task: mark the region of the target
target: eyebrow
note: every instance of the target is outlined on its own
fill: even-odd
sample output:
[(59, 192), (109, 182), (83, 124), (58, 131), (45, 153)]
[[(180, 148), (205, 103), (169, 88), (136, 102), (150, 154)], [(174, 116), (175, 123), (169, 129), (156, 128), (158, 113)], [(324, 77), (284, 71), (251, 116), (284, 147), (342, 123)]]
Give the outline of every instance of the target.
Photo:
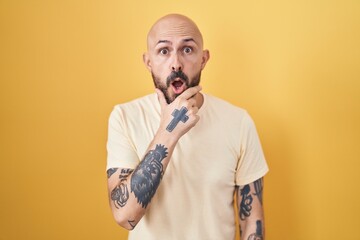
[(192, 38), (188, 38), (183, 40), (184, 42), (188, 42), (192, 41), (192, 42), (196, 43), (194, 39)]
[[(173, 43), (168, 40), (159, 40), (156, 45), (160, 44), (161, 43), (168, 43), (172, 44)], [(182, 42), (191, 42), (191, 41), (195, 43), (196, 43), (194, 39), (192, 38), (187, 38), (182, 40), (184, 41)]]
[(166, 40), (159, 40), (156, 45), (157, 45), (161, 43), (172, 43), (170, 41)]

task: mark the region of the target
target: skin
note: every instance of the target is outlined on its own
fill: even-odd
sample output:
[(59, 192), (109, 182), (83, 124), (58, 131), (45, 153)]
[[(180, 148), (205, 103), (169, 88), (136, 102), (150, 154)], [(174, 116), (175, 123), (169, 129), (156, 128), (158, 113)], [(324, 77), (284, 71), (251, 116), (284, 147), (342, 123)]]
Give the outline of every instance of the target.
[[(170, 14), (160, 19), (153, 25), (148, 34), (147, 41), (147, 51), (143, 56), (144, 64), (154, 77), (154, 83), (157, 88), (164, 87), (163, 94), (169, 99), (168, 103), (173, 101), (180, 94), (175, 92), (172, 86), (166, 87), (166, 78), (174, 71), (182, 71), (189, 79), (188, 85), (200, 80), (199, 78), (201, 73), (210, 57), (208, 50), (203, 50), (203, 38), (198, 28), (192, 20), (184, 16), (176, 14)], [(203, 101), (203, 96), (199, 93), (195, 98), (197, 103), (197, 107), (200, 108)], [(190, 86), (185, 86), (182, 92), (188, 88)]]
[[(241, 234), (241, 239), (251, 240), (254, 239), (265, 240), (264, 215), (262, 203), (263, 187), (263, 180), (262, 178), (249, 184), (242, 186), (237, 187), (236, 192), (236, 199), (239, 215), (240, 230)], [(259, 229), (257, 229), (258, 226), (257, 221), (260, 221), (262, 227)], [(255, 186), (258, 184), (262, 185), (260, 189)]]
[[(128, 230), (132, 230), (144, 215), (151, 204), (149, 199), (155, 194), (158, 184), (151, 188), (142, 189), (135, 185), (144, 181), (153, 181), (144, 178), (143, 173), (150, 170), (153, 174), (145, 174), (161, 180), (160, 172), (164, 175), (178, 140), (199, 122), (198, 111), (203, 103), (203, 96), (200, 92), (202, 87), (198, 86), (201, 73), (210, 57), (209, 51), (203, 49), (203, 38), (197, 26), (190, 18), (177, 14), (170, 14), (159, 19), (150, 29), (147, 39), (147, 52), (143, 54), (143, 62), (153, 77), (161, 109), (160, 126), (148, 147), (142, 162), (134, 169), (113, 168), (108, 170), (108, 180), (109, 200), (113, 215), (117, 223)], [(255, 183), (250, 183), (247, 188), (256, 200), (251, 202), (251, 206), (245, 205), (249, 202), (242, 201), (243, 197), (249, 197), (240, 191), (246, 186), (236, 187), (238, 207), (252, 210), (246, 212), (247, 217), (240, 219), (241, 227), (243, 234), (243, 239), (249, 239), (250, 235), (256, 233), (256, 221), (263, 221), (262, 205), (260, 203), (259, 192), (256, 192)], [(169, 131), (169, 126), (174, 118), (173, 113), (179, 111), (186, 108), (186, 121), (180, 121)], [(184, 73), (188, 80), (178, 77), (169, 80), (169, 76), (180, 71)], [(178, 89), (173, 85), (174, 81), (180, 81), (184, 83)], [(155, 149), (161, 149), (163, 154), (159, 154)]]

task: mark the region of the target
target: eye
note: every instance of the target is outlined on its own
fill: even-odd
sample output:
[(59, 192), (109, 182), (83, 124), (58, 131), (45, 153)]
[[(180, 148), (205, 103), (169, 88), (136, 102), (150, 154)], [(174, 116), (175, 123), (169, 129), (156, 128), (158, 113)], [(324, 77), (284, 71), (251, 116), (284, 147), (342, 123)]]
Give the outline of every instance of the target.
[(184, 53), (188, 54), (192, 52), (192, 48), (190, 47), (186, 47), (183, 49)]
[(168, 49), (164, 48), (159, 51), (161, 53), (159, 54), (165, 55), (169, 53)]

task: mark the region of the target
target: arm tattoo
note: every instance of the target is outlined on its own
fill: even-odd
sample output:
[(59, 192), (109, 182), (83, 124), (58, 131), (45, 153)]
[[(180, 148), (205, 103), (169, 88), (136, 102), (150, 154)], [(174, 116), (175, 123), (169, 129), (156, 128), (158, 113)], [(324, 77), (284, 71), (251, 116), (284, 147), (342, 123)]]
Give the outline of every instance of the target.
[(186, 107), (182, 107), (180, 110), (176, 109), (173, 111), (172, 116), (174, 117), (167, 127), (166, 130), (170, 132), (172, 132), (179, 122), (182, 121), (184, 123), (190, 118), (185, 114), (189, 111), (188, 110)]
[(262, 206), (263, 200), (262, 202), (263, 188), (263, 178), (261, 178), (257, 180), (254, 183), (255, 191), (254, 195), (257, 196)]
[(250, 216), (252, 207), (251, 205), (253, 201), (253, 199), (250, 193), (250, 188), (249, 184), (246, 184), (240, 191), (240, 195), (241, 193), (242, 199), (239, 208), (239, 212), (240, 218), (241, 220), (245, 220), (245, 218)]
[(161, 162), (164, 158), (166, 158), (168, 153), (167, 148), (163, 145), (157, 144), (154, 150), (150, 150), (135, 170), (131, 178), (131, 192), (134, 192), (136, 198), (139, 204), (141, 204), (143, 208), (147, 207), (155, 193), (160, 183), (163, 173), (163, 166)]
[(256, 233), (251, 234), (248, 238), (248, 240), (263, 240), (262, 227), (262, 222), (259, 220), (257, 220), (256, 223)]
[(115, 207), (117, 208), (125, 206), (129, 197), (129, 193), (127, 185), (127, 177), (134, 171), (131, 169), (121, 169), (121, 172), (119, 176), (120, 180), (119, 185), (114, 188), (111, 193), (111, 200), (115, 201), (114, 202)]
[(114, 173), (116, 172), (118, 168), (111, 168), (107, 170), (107, 174), (108, 180), (113, 174)]
[(132, 229), (134, 229), (136, 225), (135, 222), (135, 220), (128, 220), (128, 222)]

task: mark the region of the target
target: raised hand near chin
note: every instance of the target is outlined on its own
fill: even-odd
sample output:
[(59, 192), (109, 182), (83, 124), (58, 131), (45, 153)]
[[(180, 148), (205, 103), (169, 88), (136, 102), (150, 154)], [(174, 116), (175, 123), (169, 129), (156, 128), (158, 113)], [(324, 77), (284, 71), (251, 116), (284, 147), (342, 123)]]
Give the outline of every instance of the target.
[(192, 128), (199, 120), (199, 116), (197, 115), (198, 109), (196, 102), (195, 96), (201, 90), (201, 86), (196, 86), (187, 89), (180, 95), (171, 103), (167, 104), (163, 93), (158, 89), (156, 89), (161, 108), (161, 117), (160, 126), (158, 132), (165, 134), (170, 134), (177, 139), (178, 139)]

